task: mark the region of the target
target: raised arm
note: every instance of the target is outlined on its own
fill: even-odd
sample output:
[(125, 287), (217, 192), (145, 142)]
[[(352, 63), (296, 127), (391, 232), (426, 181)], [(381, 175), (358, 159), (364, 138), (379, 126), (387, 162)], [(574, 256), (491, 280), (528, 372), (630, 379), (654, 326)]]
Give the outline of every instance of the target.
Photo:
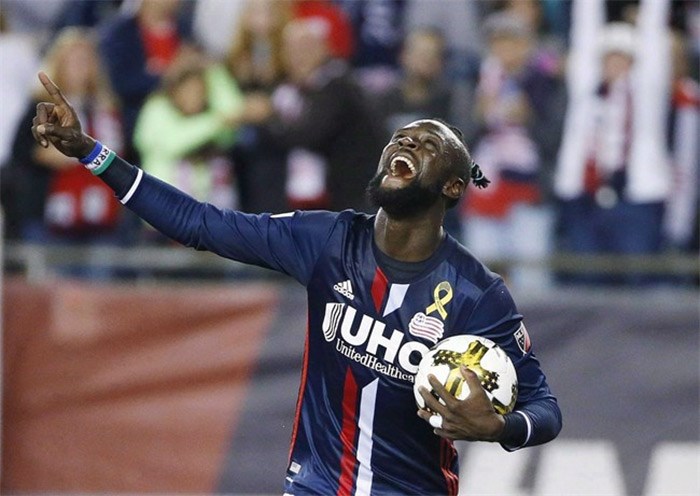
[(84, 133), (76, 113), (58, 88), (43, 72), (38, 76), (53, 101), (39, 103), (32, 127), (33, 136), (42, 147), (55, 146), (62, 154), (77, 158), (90, 170), (114, 190), (120, 201), (163, 234), (189, 247), (210, 251), (227, 258), (276, 270), (290, 275), (303, 284), (309, 280), (316, 261), (336, 223), (337, 215), (329, 213), (298, 213), (281, 216), (252, 215), (230, 210), (222, 210), (206, 203), (200, 202), (169, 185), (145, 173), (140, 169), (116, 156), (114, 152)]

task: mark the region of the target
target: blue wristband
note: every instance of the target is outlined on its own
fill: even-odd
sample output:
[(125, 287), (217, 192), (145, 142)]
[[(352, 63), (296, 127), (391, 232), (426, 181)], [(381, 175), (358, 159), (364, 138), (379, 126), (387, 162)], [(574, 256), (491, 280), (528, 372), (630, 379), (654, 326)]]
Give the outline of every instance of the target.
[(93, 161), (99, 154), (102, 149), (103, 145), (98, 141), (97, 140), (93, 149), (90, 153), (90, 154), (83, 158), (78, 160), (82, 163), (86, 165)]

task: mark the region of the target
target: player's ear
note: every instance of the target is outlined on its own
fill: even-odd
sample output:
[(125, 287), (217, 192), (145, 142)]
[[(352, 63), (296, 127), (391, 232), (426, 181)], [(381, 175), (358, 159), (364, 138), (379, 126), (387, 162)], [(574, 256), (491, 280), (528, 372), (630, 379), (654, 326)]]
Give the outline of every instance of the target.
[(454, 200), (459, 200), (462, 196), (466, 187), (466, 182), (461, 178), (456, 176), (452, 176), (443, 186), (442, 193), (448, 198)]

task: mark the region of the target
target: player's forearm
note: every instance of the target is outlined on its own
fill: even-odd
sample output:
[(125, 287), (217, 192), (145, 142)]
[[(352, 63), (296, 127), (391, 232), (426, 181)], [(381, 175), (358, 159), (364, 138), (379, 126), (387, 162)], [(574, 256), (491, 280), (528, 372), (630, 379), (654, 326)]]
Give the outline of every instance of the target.
[(143, 219), (165, 235), (187, 246), (200, 248), (198, 229), (205, 205), (173, 187), (158, 181), (159, 187), (152, 188), (147, 200), (131, 201), (148, 180), (153, 182), (158, 180), (145, 174), (142, 170), (120, 158), (111, 150), (92, 140), (93, 148), (81, 161), (97, 176), (113, 189), (118, 199)]
[(98, 167), (96, 175), (112, 188), (121, 202), (140, 217), (166, 236), (186, 246), (201, 250), (207, 250), (226, 258), (291, 274), (306, 282), (309, 278), (295, 270), (293, 263), (285, 262), (286, 251), (295, 254), (299, 252), (289, 248), (292, 241), (287, 222), (278, 220), (271, 226), (269, 214), (258, 215), (246, 214), (232, 210), (222, 210), (210, 204), (198, 201), (174, 187), (146, 173), (113, 154), (100, 153), (99, 157), (108, 156)]
[(137, 181), (138, 173), (138, 168), (118, 157), (115, 152), (104, 146), (89, 136), (84, 135), (83, 144), (78, 147), (77, 157), (91, 172), (102, 180), (115, 191), (117, 197), (121, 202), (126, 197), (130, 189)]
[(523, 447), (540, 445), (552, 440), (558, 435), (562, 427), (562, 421), (561, 412), (556, 401), (552, 398), (547, 398), (534, 401), (505, 416), (506, 424), (499, 440), (500, 444), (507, 450), (512, 451)]

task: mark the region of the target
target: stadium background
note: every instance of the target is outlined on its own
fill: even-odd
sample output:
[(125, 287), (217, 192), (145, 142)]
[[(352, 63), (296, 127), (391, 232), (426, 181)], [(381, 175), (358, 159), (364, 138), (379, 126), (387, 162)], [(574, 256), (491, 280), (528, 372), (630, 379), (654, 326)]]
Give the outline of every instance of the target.
[[(85, 251), (11, 243), (3, 248), (2, 313), (2, 413), (0, 493), (5, 494), (146, 494), (280, 494), (298, 386), (306, 320), (304, 290), (293, 283), (256, 272), (241, 274), (236, 265), (171, 250), (134, 248), (118, 253), (139, 276), (107, 283), (82, 282), (61, 276), (67, 260), (87, 262)], [(636, 260), (665, 279), (661, 285), (644, 288), (559, 288), (514, 292), (564, 415), (564, 431), (553, 444), (509, 454), (490, 444), (458, 445), (462, 455), (461, 493), (522, 496), (557, 495), (700, 495), (700, 318), (698, 314), (697, 253)], [(623, 269), (619, 259), (568, 259), (555, 256), (550, 260), (533, 261), (543, 266), (552, 261), (584, 273), (589, 262), (612, 272)]]
[[(242, 281), (223, 284), (117, 284), (108, 286), (58, 280), (34, 284), (13, 277), (5, 284), (2, 493), (175, 493), (280, 494), (295, 406), (306, 322), (304, 289), (294, 283), (283, 281)], [(558, 440), (544, 447), (508, 454), (496, 446), (481, 444), (460, 447), (463, 457), (461, 494), (540, 495), (627, 495), (696, 494), (698, 487), (699, 436), (698, 323), (697, 294), (685, 291), (634, 291), (615, 293), (578, 291), (541, 295), (518, 295), (536, 353), (546, 365), (547, 376), (562, 405), (565, 426)]]

